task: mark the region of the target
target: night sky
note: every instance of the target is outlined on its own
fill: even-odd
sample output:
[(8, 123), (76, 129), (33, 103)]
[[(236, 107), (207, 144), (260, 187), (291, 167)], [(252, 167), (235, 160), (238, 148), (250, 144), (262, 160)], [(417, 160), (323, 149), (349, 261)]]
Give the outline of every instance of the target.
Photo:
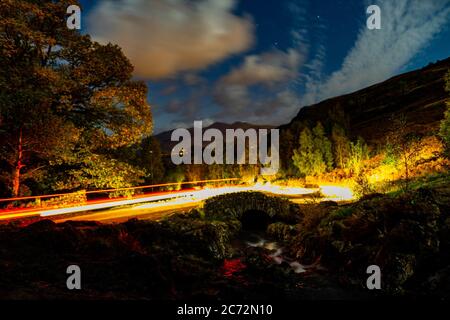
[[(351, 92), (386, 79), (397, 74), (422, 67), (430, 63), (450, 56), (450, 0), (302, 0), (292, 1), (270, 0), (82, 0), (83, 10), (82, 23), (83, 31), (102, 43), (111, 42), (120, 45), (135, 67), (135, 77), (147, 81), (149, 88), (149, 99), (153, 112), (155, 133), (178, 127), (191, 127), (194, 120), (203, 120), (206, 125), (216, 121), (227, 122), (244, 121), (261, 124), (281, 124), (290, 121), (300, 108), (327, 98)], [(368, 30), (366, 26), (366, 9), (372, 3), (381, 7), (381, 30)]]

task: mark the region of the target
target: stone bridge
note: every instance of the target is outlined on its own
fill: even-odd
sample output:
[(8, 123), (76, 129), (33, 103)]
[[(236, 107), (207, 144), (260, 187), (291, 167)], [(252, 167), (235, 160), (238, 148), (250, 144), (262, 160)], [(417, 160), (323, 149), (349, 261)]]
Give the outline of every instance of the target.
[(248, 224), (254, 222), (261, 224), (267, 224), (275, 222), (279, 222), (294, 223), (299, 220), (299, 211), (297, 205), (284, 198), (276, 196), (270, 196), (260, 192), (250, 192), (240, 192), (221, 195), (206, 200), (203, 207), (204, 212), (206, 217), (219, 220), (224, 220), (235, 219), (240, 220), (243, 224)]

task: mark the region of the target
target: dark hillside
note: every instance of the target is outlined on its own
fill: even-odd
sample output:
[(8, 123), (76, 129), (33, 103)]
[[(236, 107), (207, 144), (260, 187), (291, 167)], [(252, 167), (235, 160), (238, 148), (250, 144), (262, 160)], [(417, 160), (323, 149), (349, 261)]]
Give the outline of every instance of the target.
[(408, 120), (410, 130), (416, 133), (428, 133), (436, 130), (443, 117), (447, 95), (444, 89), (444, 74), (450, 70), (450, 57), (424, 68), (397, 76), (383, 82), (358, 91), (353, 93), (329, 99), (316, 104), (302, 108), (297, 115), (289, 124), (281, 126), (282, 129), (290, 128), (294, 134), (298, 134), (295, 129), (302, 122), (313, 124), (319, 120), (326, 126), (330, 121), (334, 121), (333, 115), (340, 111), (344, 113), (348, 123), (348, 128), (352, 136), (361, 136), (371, 144), (384, 143), (384, 136), (390, 125), (389, 119), (404, 114)]

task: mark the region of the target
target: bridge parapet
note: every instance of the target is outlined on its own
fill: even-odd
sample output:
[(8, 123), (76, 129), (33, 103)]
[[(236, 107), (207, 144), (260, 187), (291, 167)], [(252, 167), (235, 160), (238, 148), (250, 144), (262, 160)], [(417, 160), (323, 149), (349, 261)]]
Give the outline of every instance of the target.
[(246, 191), (220, 195), (206, 200), (203, 207), (205, 217), (220, 220), (236, 219), (241, 220), (244, 213), (251, 211), (260, 211), (264, 212), (274, 221), (280, 221), (290, 223), (294, 223), (302, 218), (301, 217), (299, 206), (291, 202), (288, 199), (276, 196), (270, 196), (260, 192)]

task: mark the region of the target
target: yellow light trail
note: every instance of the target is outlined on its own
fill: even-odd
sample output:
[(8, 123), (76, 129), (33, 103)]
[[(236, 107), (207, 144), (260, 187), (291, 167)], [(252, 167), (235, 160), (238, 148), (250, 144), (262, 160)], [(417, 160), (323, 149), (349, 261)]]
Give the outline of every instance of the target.
[[(78, 206), (40, 210), (36, 209), (25, 212), (11, 212), (6, 214), (0, 215), (0, 220), (37, 216), (38, 217), (52, 217), (75, 213), (96, 211), (109, 209), (109, 211), (94, 213), (87, 213), (86, 216), (95, 216), (97, 220), (114, 220), (114, 213), (110, 209), (122, 206), (137, 205), (130, 208), (122, 209), (127, 211), (138, 210), (152, 210), (173, 208), (180, 207), (187, 207), (190, 205), (199, 204), (205, 200), (212, 197), (224, 194), (247, 191), (257, 191), (279, 195), (296, 196), (311, 194), (319, 191), (326, 197), (321, 200), (333, 200), (337, 201), (354, 199), (350, 188), (343, 186), (322, 186), (318, 188), (308, 189), (310, 188), (279, 186), (268, 183), (264, 184), (258, 183), (252, 186), (230, 186), (211, 188), (205, 188), (198, 190), (177, 191), (169, 192), (164, 194), (139, 196), (129, 199), (111, 199), (103, 200)], [(86, 215), (81, 215), (77, 220), (81, 219)], [(130, 211), (130, 215), (134, 215)]]

